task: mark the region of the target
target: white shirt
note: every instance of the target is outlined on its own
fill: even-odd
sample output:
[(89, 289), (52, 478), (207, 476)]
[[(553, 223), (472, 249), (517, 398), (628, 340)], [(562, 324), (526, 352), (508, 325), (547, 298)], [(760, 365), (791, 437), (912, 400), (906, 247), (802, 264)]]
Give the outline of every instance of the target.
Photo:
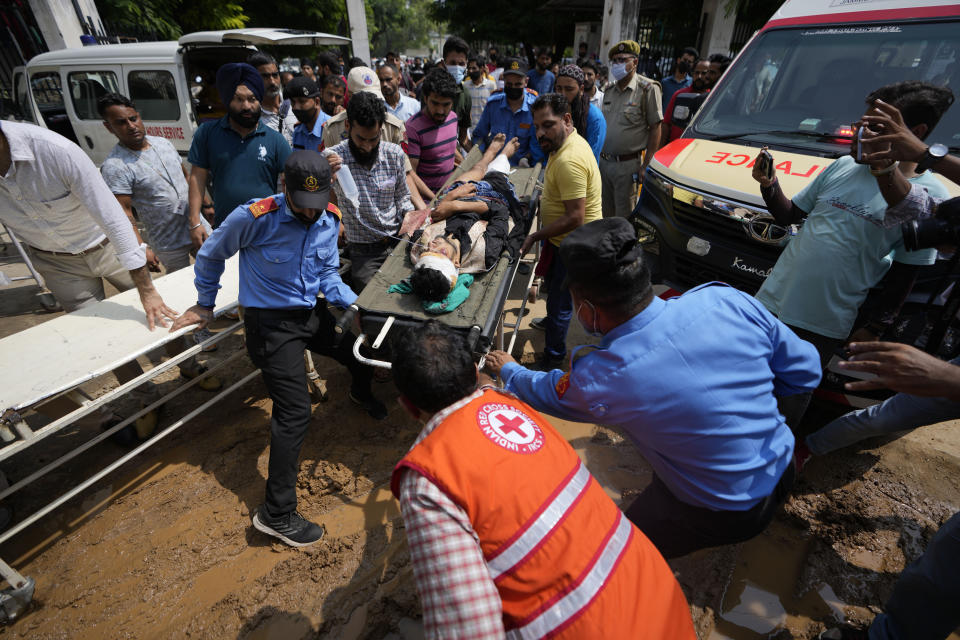
[(604, 94), (605, 93), (598, 88), (595, 93), (593, 97), (590, 99), (590, 103), (595, 105), (599, 108), (602, 108), (602, 103)]
[(261, 116), (260, 121), (267, 127), (282, 134), (287, 141), (288, 145), (293, 146), (293, 131), (299, 123), (292, 111), (288, 101), (285, 101), (281, 104), (280, 111), (283, 111), (284, 105), (287, 105), (287, 110), (281, 126), (279, 123), (280, 118), (279, 113), (270, 111), (265, 108), (261, 108)]
[(130, 221), (89, 157), (75, 144), (55, 132), (30, 124), (3, 121), (0, 128), (9, 144), (12, 162), (5, 176), (0, 177), (0, 219), (26, 243), (40, 250), (75, 254), (91, 248), (103, 241), (105, 235), (109, 238), (123, 267), (131, 271), (146, 265), (145, 252), (138, 243)]
[(421, 104), (417, 99), (401, 94), (396, 107), (392, 107), (388, 102), (384, 101), (387, 111), (405, 123), (410, 118), (417, 114), (421, 109)]

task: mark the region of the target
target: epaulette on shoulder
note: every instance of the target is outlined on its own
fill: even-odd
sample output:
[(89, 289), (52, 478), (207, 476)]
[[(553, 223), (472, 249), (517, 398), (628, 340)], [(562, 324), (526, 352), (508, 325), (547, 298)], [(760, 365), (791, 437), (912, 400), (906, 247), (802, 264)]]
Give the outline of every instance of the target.
[(537, 91), (531, 88), (528, 87), (524, 89), (526, 93), (535, 97), (539, 95)]
[(340, 220), (342, 219), (342, 213), (338, 206), (333, 203), (328, 203), (326, 210), (336, 216), (337, 219)]
[(249, 205), (249, 211), (256, 219), (265, 214), (277, 210), (281, 207), (274, 197), (268, 197)]

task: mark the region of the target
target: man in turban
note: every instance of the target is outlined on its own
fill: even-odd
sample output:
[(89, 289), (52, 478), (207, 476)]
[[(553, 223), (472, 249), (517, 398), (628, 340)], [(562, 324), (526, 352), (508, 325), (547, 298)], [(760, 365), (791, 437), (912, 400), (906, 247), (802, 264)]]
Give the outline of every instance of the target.
[(276, 193), (280, 173), (291, 150), (289, 145), (280, 133), (263, 125), (260, 121), (264, 84), (257, 70), (247, 63), (228, 63), (217, 69), (216, 88), (228, 114), (219, 120), (204, 123), (194, 135), (188, 158), (192, 166), (189, 181), (189, 208), (191, 241), (198, 250), (208, 235), (200, 221), (202, 201), (208, 178), (212, 176), (214, 209), (213, 227), (217, 228), (234, 209), (254, 199), (260, 199)]

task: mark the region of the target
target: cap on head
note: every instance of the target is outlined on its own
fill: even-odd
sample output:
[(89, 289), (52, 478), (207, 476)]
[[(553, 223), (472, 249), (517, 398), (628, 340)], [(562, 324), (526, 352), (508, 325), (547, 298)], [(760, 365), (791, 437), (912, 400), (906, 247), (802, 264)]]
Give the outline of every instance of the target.
[(502, 75), (513, 74), (523, 76), (525, 76), (528, 70), (525, 62), (518, 58), (506, 58), (503, 62), (503, 70)]
[(640, 56), (640, 46), (637, 42), (630, 40), (625, 40), (616, 44), (610, 49), (608, 57), (611, 59), (618, 54), (622, 54), (624, 53), (636, 56)]
[(311, 150), (295, 150), (289, 155), (284, 168), (287, 195), (298, 208), (323, 210), (328, 206), (331, 176), (328, 160), (324, 155)]
[(365, 92), (372, 93), (383, 99), (379, 80), (373, 70), (365, 66), (359, 66), (351, 69), (347, 77), (347, 89), (350, 94)]
[(642, 257), (642, 249), (637, 240), (636, 233), (631, 223), (624, 218), (615, 217), (598, 220), (579, 227), (570, 233), (562, 242), (559, 248), (560, 257), (567, 271), (567, 280), (572, 283), (585, 283), (602, 279), (613, 271), (630, 264)]
[(293, 78), (287, 85), (284, 90), (284, 97), (289, 100), (293, 98), (313, 98), (321, 96), (320, 88), (315, 81), (305, 76), (299, 76)]

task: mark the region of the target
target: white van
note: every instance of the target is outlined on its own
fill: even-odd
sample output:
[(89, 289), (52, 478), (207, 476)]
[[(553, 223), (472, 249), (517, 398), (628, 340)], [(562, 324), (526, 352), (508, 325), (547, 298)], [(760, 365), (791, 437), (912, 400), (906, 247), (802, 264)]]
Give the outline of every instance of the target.
[(116, 138), (104, 128), (96, 107), (97, 99), (107, 92), (117, 92), (128, 96), (137, 105), (149, 134), (169, 139), (183, 156), (187, 155), (193, 134), (202, 122), (224, 116), (225, 111), (215, 87), (215, 73), (222, 64), (245, 60), (257, 45), (305, 45), (314, 46), (351, 44), (348, 38), (324, 33), (283, 29), (241, 29), (228, 31), (196, 32), (172, 41), (93, 46), (49, 52), (37, 56), (14, 72), (14, 96), (21, 119), (45, 126), (78, 143), (99, 166), (116, 143)]

